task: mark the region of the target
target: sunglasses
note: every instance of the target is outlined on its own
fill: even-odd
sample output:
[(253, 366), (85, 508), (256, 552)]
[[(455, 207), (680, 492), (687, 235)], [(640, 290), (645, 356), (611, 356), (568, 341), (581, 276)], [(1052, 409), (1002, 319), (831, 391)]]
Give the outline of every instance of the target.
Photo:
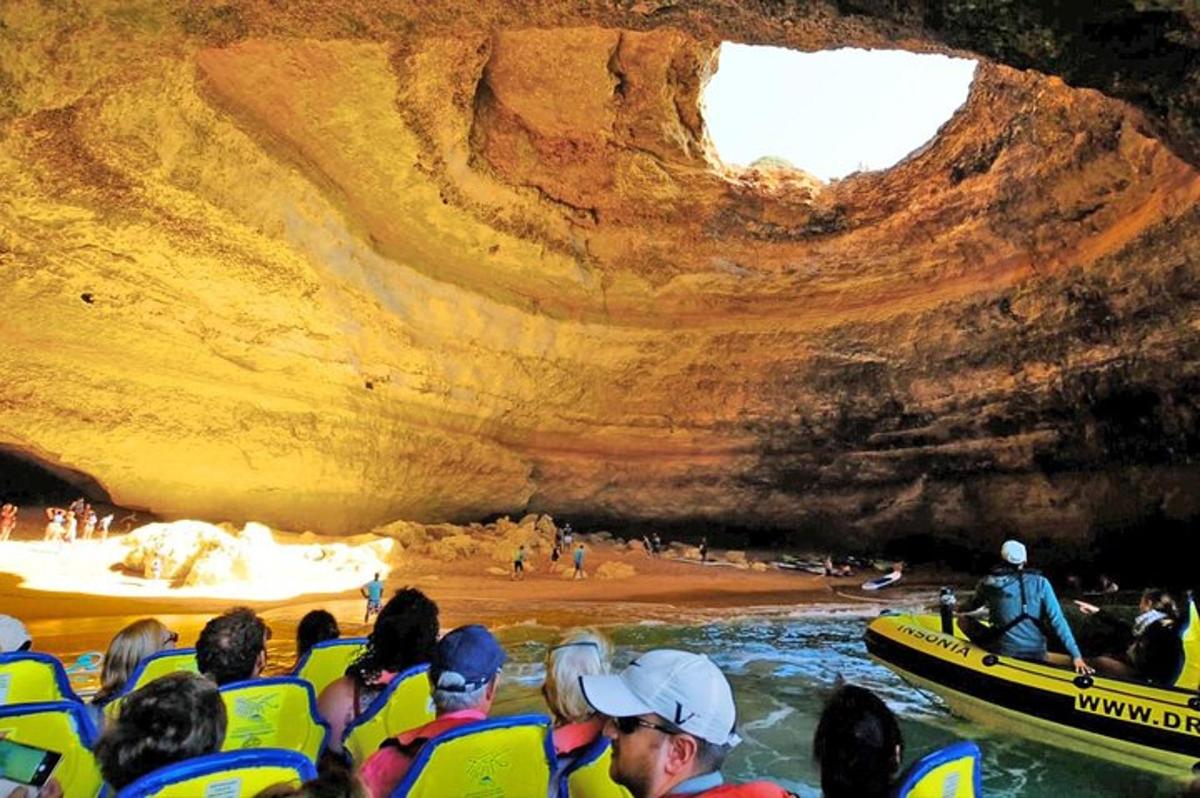
[(657, 730), (668, 735), (675, 735), (683, 733), (678, 729), (666, 725), (658, 724), (648, 721), (636, 716), (628, 716), (624, 717), (615, 717), (611, 719), (619, 732), (624, 735), (629, 735), (635, 732), (639, 728), (647, 728)]

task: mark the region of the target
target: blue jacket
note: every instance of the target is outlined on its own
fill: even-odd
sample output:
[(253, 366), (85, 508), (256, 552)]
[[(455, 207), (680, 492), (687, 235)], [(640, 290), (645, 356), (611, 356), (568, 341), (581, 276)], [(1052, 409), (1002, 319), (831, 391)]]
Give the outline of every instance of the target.
[[(1037, 621), (1025, 620), (1013, 626), (999, 638), (997, 650), (1001, 655), (1033, 659), (1043, 659), (1047, 650), (1047, 641), (1043, 629), (1047, 626), (1052, 629), (1072, 658), (1080, 658), (1081, 654), (1049, 580), (1036, 571), (1021, 571), (1001, 567), (979, 582), (975, 594), (963, 610), (969, 611), (984, 605), (989, 609), (989, 620), (993, 627), (1002, 627), (1021, 615), (1022, 611)], [(1022, 609), (1021, 580), (1024, 584), (1025, 605)]]

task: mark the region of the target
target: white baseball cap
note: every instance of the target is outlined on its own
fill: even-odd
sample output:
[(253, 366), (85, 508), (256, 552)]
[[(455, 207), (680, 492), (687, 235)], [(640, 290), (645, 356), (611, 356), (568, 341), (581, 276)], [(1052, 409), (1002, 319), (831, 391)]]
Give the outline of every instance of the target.
[(613, 717), (627, 717), (656, 713), (679, 730), (717, 745), (737, 745), (741, 740), (734, 731), (736, 710), (730, 685), (722, 672), (706, 656), (683, 651), (663, 649), (649, 652), (639, 657), (619, 674), (580, 676), (580, 684), (585, 700), (600, 713)]
[(0, 653), (9, 653), (23, 650), (29, 646), (32, 641), (26, 629), (20, 621), (10, 615), (0, 615)]
[(1027, 560), (1027, 554), (1026, 547), (1021, 543), (1015, 540), (1006, 540), (1001, 547), (1001, 556), (1004, 561), (1017, 566), (1025, 564)]

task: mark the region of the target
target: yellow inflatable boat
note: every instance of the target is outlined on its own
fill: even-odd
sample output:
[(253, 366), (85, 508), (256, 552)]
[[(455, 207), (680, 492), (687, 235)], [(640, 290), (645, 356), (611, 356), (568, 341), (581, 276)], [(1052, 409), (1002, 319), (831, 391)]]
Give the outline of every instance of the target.
[[(1130, 680), (1076, 675), (1072, 670), (993, 654), (967, 640), (955, 624), (955, 635), (943, 634), (939, 615), (884, 615), (869, 623), (865, 641), (870, 655), (893, 670), (910, 683), (940, 695), (955, 713), (982, 724), (1128, 765), (1178, 777), (1189, 776), (1200, 763), (1200, 699), (1194, 689), (1155, 686)], [(1195, 647), (1185, 638), (1186, 656), (1177, 685), (1193, 683), (1196, 669)], [(1187, 631), (1196, 634), (1194, 603)]]

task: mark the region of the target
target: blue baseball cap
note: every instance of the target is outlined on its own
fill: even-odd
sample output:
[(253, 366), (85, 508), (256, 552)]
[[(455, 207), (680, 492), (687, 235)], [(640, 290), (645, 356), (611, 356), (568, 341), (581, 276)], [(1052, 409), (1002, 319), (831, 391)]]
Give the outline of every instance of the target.
[(451, 692), (470, 692), (488, 683), (496, 675), (508, 657), (494, 636), (483, 625), (473, 624), (459, 627), (445, 634), (437, 643), (430, 666), (429, 677), (435, 689)]

